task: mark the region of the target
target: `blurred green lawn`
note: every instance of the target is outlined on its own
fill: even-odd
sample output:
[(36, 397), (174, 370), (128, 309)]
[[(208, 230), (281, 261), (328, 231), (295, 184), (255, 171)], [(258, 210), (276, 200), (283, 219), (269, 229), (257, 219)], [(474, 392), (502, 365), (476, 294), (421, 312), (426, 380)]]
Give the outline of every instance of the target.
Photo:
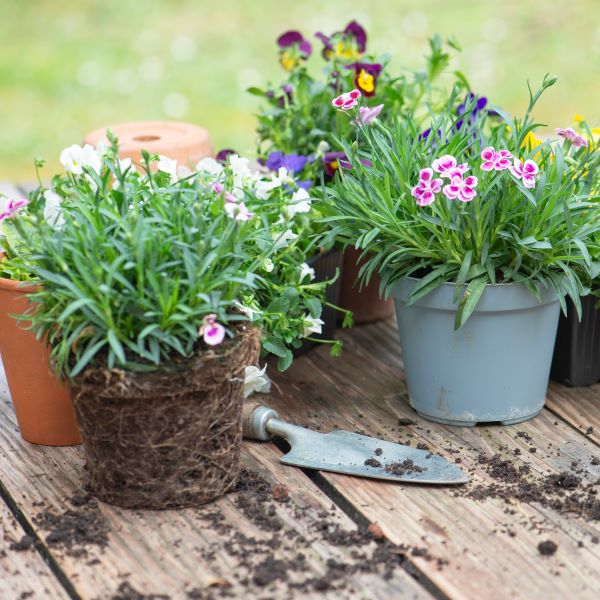
[(600, 0), (362, 0), (312, 0), (291, 2), (287, 0), (36, 0), (0, 0), (0, 180), (33, 180), (33, 157), (40, 156), (48, 159), (47, 177), (58, 167), (58, 152), (67, 145), (81, 140), (88, 130), (111, 123), (143, 119), (181, 119), (201, 124), (211, 131), (217, 148), (229, 146), (244, 152), (253, 152), (253, 115), (257, 100), (243, 92), (249, 85), (263, 85), (281, 76), (276, 57), (275, 37), (285, 29), (298, 28), (311, 38), (317, 29), (328, 33), (340, 29), (353, 17), (367, 27), (370, 46), (374, 51), (394, 54), (394, 67), (417, 67), (426, 48), (427, 37), (438, 30), (444, 37), (455, 35), (464, 47), (458, 64), (468, 75), (475, 89), (512, 112), (523, 110), (527, 102), (526, 78), (538, 83), (547, 71), (559, 76), (559, 82), (540, 103), (536, 116), (551, 127), (569, 125), (575, 112), (583, 114), (592, 126), (600, 125), (598, 102), (600, 87)]

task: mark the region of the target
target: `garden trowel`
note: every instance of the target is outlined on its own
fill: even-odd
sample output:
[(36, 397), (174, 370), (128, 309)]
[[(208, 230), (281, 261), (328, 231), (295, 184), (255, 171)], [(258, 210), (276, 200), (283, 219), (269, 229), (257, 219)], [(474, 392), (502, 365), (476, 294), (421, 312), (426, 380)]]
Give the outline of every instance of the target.
[(428, 484), (461, 484), (469, 481), (469, 476), (453, 463), (442, 457), (427, 451), (346, 431), (338, 430), (325, 434), (290, 424), (280, 419), (276, 411), (260, 404), (246, 403), (244, 407), (243, 422), (243, 434), (245, 438), (265, 441), (277, 436), (287, 441), (291, 447), (289, 452), (281, 457), (281, 463), (309, 469), (322, 470), (358, 476), (404, 482)]

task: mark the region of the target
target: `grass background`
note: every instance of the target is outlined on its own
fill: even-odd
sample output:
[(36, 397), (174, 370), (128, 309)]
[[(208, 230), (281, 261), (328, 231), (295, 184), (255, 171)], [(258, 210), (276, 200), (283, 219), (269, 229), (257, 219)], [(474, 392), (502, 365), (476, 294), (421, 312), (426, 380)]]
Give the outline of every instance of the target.
[(475, 90), (514, 113), (523, 111), (527, 101), (526, 78), (537, 84), (546, 72), (559, 75), (559, 83), (545, 95), (535, 116), (551, 128), (569, 125), (575, 112), (584, 115), (592, 127), (600, 125), (598, 102), (600, 87), (600, 0), (309, 0), (292, 2), (279, 0), (0, 0), (0, 180), (24, 181), (34, 179), (33, 157), (47, 158), (46, 176), (58, 168), (58, 154), (64, 146), (81, 141), (87, 131), (112, 123), (143, 119), (174, 119), (191, 121), (209, 128), (217, 148), (229, 146), (250, 154), (253, 150), (253, 115), (258, 101), (244, 92), (246, 87), (279, 80), (281, 73), (276, 57), (275, 39), (284, 29), (299, 28), (309, 39), (317, 29), (329, 33), (342, 28), (354, 17), (368, 29), (370, 49), (394, 54), (393, 68), (418, 67), (430, 35), (437, 31), (445, 37), (455, 35), (464, 48), (456, 65), (466, 72)]

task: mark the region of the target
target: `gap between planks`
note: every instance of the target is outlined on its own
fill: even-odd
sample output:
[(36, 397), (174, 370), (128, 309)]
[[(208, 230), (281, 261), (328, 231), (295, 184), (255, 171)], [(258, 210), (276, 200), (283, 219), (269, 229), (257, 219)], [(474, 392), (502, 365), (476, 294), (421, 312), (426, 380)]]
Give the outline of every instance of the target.
[[(201, 517), (205, 510), (157, 511), (129, 511), (100, 503), (100, 510), (110, 524), (109, 544), (103, 553), (92, 547), (86, 559), (76, 559), (55, 548), (44, 547), (76, 590), (72, 596), (86, 599), (112, 597), (125, 575), (137, 591), (148, 594), (169, 594), (172, 599), (186, 598), (191, 588), (198, 587), (206, 592), (212, 581), (226, 578), (233, 584), (230, 590), (235, 597), (244, 598), (251, 594), (258, 598), (278, 596), (305, 598), (313, 594), (283, 590), (281, 585), (263, 590), (249, 589), (230, 576), (239, 566), (225, 550), (221, 534)], [(68, 506), (67, 499), (84, 484), (82, 448), (45, 448), (33, 446), (20, 439), (6, 392), (0, 391), (0, 473), (12, 501), (31, 523), (44, 507), (39, 506), (40, 500), (51, 510), (60, 511)], [(333, 522), (350, 531), (357, 526), (323, 494), (300, 470), (282, 466), (278, 461), (280, 454), (271, 444), (244, 444), (243, 453), (245, 462), (274, 482), (284, 483), (295, 504), (278, 504), (275, 509), (288, 528), (311, 538), (307, 525), (295, 518), (295, 506), (302, 506), (311, 514), (327, 512)], [(327, 593), (318, 597), (370, 599), (373, 593), (380, 597), (431, 599), (432, 595), (402, 569), (396, 569), (391, 580), (368, 574), (348, 574), (348, 582), (354, 593), (344, 590)], [(260, 539), (265, 536), (238, 508), (229, 495), (205, 507), (208, 512), (220, 511), (229, 527), (240, 533)], [(317, 538), (307, 552), (307, 575), (321, 576), (328, 558), (344, 562), (353, 548), (331, 547)], [(42, 540), (47, 533), (33, 523), (32, 528)], [(210, 550), (216, 551), (211, 559)]]
[[(29, 598), (33, 600), (41, 600), (47, 598), (59, 600), (77, 600), (77, 596), (70, 595), (65, 590), (52, 564), (47, 563), (41, 550), (39, 540), (23, 522), (14, 515), (14, 508), (4, 503), (4, 491), (0, 483), (0, 561), (0, 597), (6, 600), (12, 599)], [(18, 551), (10, 548), (11, 544), (19, 542), (25, 534), (30, 534), (35, 541), (29, 548)]]
[[(591, 538), (599, 534), (598, 527), (579, 519), (567, 518), (539, 505), (514, 503), (514, 514), (507, 514), (504, 501), (489, 499), (482, 503), (456, 495), (452, 489), (377, 483), (324, 472), (321, 477), (369, 522), (378, 521), (393, 542), (414, 544), (421, 539), (429, 540), (431, 553), (450, 560), (450, 565), (438, 571), (431, 563), (415, 558), (418, 567), (449, 597), (495, 598), (500, 585), (508, 595), (521, 598), (542, 597), (551, 598), (577, 591), (581, 598), (595, 597), (594, 586), (600, 587), (600, 546), (589, 545)], [(590, 457), (597, 455), (597, 449), (590, 439), (555, 418), (547, 409), (533, 421), (508, 427), (478, 427), (471, 429), (442, 426), (419, 419), (407, 403), (396, 331), (388, 322), (362, 327), (341, 335), (345, 343), (344, 356), (340, 362), (330, 358), (323, 348), (298, 361), (290, 371), (275, 378), (278, 391), (266, 403), (278, 409), (281, 417), (300, 424), (328, 430), (335, 428), (366, 431), (367, 435), (428, 443), (433, 451), (451, 458), (458, 451), (478, 483), (490, 483), (491, 479), (477, 463), (477, 454), (508, 453), (519, 447), (521, 457), (511, 456), (518, 464), (528, 464), (540, 474), (568, 470), (573, 460), (579, 461), (588, 482), (597, 481), (600, 470), (589, 464)], [(560, 543), (555, 557), (541, 557), (536, 545), (550, 535)], [(415, 419), (415, 427), (390, 427), (400, 416)], [(530, 444), (516, 434), (519, 430), (529, 434), (538, 449), (536, 455), (528, 452)], [(542, 531), (529, 530), (532, 524)], [(577, 547), (580, 540), (586, 547)]]

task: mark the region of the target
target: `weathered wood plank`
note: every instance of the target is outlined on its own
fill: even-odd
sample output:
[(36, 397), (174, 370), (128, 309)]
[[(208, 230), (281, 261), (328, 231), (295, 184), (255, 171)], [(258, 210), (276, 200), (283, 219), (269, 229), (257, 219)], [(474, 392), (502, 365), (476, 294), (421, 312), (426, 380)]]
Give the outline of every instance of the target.
[[(85, 546), (85, 555), (75, 556), (67, 550), (48, 545), (49, 550), (82, 598), (111, 598), (125, 583), (142, 594), (166, 594), (170, 598), (185, 598), (197, 591), (203, 599), (213, 591), (216, 597), (222, 589), (236, 598), (257, 597), (309, 598), (314, 597), (349, 598), (430, 598), (429, 594), (401, 568), (395, 568), (390, 579), (383, 578), (383, 567), (376, 573), (360, 573), (353, 555), (356, 551), (370, 556), (381, 545), (370, 541), (368, 546), (338, 545), (328, 542), (318, 527), (324, 521), (343, 532), (356, 531), (356, 525), (298, 469), (291, 469), (278, 464), (279, 451), (272, 444), (247, 444), (244, 449), (244, 461), (271, 481), (283, 484), (289, 490), (290, 502), (273, 502), (271, 497), (260, 507), (283, 525), (279, 532), (265, 531), (240, 500), (240, 493), (233, 493), (200, 509), (175, 511), (127, 511), (100, 502), (97, 516), (109, 525), (107, 547)], [(20, 439), (6, 391), (0, 389), (0, 478), (16, 503), (32, 522), (41, 539), (45, 539), (50, 529), (36, 522), (47, 510), (59, 514), (68, 509), (77, 510), (71, 501), (75, 492), (80, 492), (84, 483), (82, 448), (45, 448), (28, 444)], [(273, 584), (261, 585), (259, 563), (273, 554), (276, 561), (297, 560), (300, 552), (305, 557), (297, 570), (289, 569), (287, 584), (276, 579)], [(277, 572), (278, 563), (265, 563), (262, 573)], [(304, 587), (291, 587), (315, 579)], [(323, 593), (318, 590), (327, 588), (329, 582), (333, 587)]]
[(28, 598), (41, 600), (50, 598), (60, 600), (69, 598), (67, 594), (48, 566), (37, 551), (34, 545), (23, 544), (23, 549), (17, 549), (25, 534), (5, 503), (0, 498), (0, 598), (7, 600), (15, 600)]
[(600, 384), (587, 387), (580, 387), (570, 388), (551, 381), (547, 401), (547, 407), (553, 412), (570, 423), (590, 439), (600, 444)]
[[(440, 568), (435, 562), (413, 557), (415, 564), (447, 595), (454, 598), (497, 598), (500, 589), (503, 596), (519, 598), (575, 596), (579, 598), (593, 598), (600, 587), (600, 545), (591, 542), (599, 536), (597, 524), (563, 515), (535, 503), (513, 502), (509, 505), (499, 498), (480, 501), (462, 495), (463, 491), (447, 487), (404, 486), (323, 473), (322, 477), (368, 520), (378, 522), (391, 540), (410, 544), (425, 543), (433, 555), (449, 563)], [(418, 418), (408, 405), (395, 329), (389, 324), (381, 323), (341, 334), (346, 345), (342, 360), (330, 359), (326, 349), (321, 349), (298, 361), (290, 371), (275, 378), (279, 388), (269, 400), (282, 416), (296, 422), (324, 430), (344, 428), (406, 443), (426, 443), (432, 450), (450, 458), (459, 457), (473, 475), (473, 486), (491, 485), (495, 481), (478, 462), (479, 454), (488, 458), (496, 454), (512, 458), (517, 466), (526, 464), (538, 476), (570, 469), (573, 460), (585, 482), (598, 481), (600, 469), (591, 459), (599, 453), (591, 441), (547, 411), (535, 420), (510, 427), (457, 428), (434, 424)], [(541, 556), (536, 546), (549, 538), (559, 544), (555, 556)], [(414, 426), (398, 426), (399, 418), (416, 419)]]

